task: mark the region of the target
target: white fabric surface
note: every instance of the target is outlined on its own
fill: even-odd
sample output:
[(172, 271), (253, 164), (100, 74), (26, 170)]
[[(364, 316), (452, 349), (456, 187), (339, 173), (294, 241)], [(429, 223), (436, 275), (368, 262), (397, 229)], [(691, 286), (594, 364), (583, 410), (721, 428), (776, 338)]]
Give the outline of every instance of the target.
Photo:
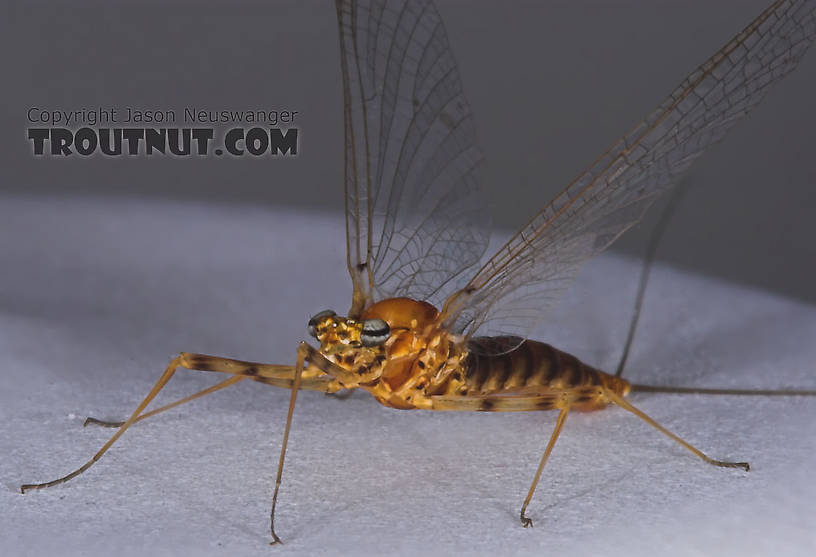
[[(291, 363), (309, 316), (323, 309), (347, 310), (350, 290), (344, 265), (342, 221), (332, 215), (306, 215), (265, 208), (211, 206), (123, 199), (7, 197), (0, 198), (0, 348), (3, 385), (0, 395), (0, 555), (369, 555), (421, 553), (445, 555), (813, 555), (816, 551), (816, 491), (811, 470), (816, 449), (816, 399), (635, 395), (632, 402), (715, 458), (750, 460), (752, 472), (711, 468), (621, 409), (570, 416), (528, 512), (536, 527), (521, 529), (517, 513), (555, 420), (554, 413), (487, 414), (410, 412), (385, 409), (363, 392), (343, 401), (314, 392), (299, 395), (279, 503), (277, 528), (286, 545), (268, 548), (268, 513), (289, 392), (246, 382), (133, 427), (94, 468), (65, 485), (20, 496), (20, 483), (54, 479), (78, 467), (102, 445), (113, 430), (80, 427), (85, 416), (123, 419), (147, 392), (173, 354), (185, 350), (274, 363)], [(816, 388), (816, 307), (658, 265), (648, 294), (642, 324), (626, 375), (637, 382), (707, 387)], [(591, 263), (537, 337), (607, 369), (614, 367), (626, 332), (640, 262), (606, 255)], [(213, 373), (180, 371), (160, 398), (164, 403), (213, 383)]]

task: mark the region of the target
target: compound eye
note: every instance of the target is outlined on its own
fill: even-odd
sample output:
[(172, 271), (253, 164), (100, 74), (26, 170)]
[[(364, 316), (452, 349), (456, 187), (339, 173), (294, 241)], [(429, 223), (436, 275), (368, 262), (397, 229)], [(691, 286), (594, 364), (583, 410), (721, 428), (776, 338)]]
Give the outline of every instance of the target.
[(360, 338), (362, 344), (367, 347), (371, 347), (383, 344), (390, 337), (390, 327), (384, 320), (378, 319), (370, 319), (364, 321)]
[(314, 315), (309, 321), (307, 327), (307, 331), (311, 336), (316, 338), (316, 326), (319, 321), (324, 318), (329, 317), (335, 316), (337, 314), (331, 310), (324, 310)]

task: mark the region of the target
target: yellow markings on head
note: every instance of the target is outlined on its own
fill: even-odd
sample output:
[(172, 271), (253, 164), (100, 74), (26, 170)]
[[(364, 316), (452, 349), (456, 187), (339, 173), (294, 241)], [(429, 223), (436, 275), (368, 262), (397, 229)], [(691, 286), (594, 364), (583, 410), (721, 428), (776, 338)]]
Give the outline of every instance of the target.
[[(370, 347), (364, 346), (361, 340), (364, 322), (335, 315), (327, 315), (322, 317), (313, 324), (315, 338), (321, 343), (320, 352), (334, 363), (348, 371), (354, 373), (360, 383), (369, 382), (379, 377), (386, 358), (384, 345)], [(357, 385), (347, 384), (343, 381), (346, 387), (352, 387)]]
[(360, 339), (362, 331), (362, 323), (355, 320), (349, 319), (334, 315), (322, 317), (314, 326), (315, 336), (321, 344), (321, 352), (327, 354), (338, 351), (342, 351), (348, 348), (361, 348), (362, 344)]

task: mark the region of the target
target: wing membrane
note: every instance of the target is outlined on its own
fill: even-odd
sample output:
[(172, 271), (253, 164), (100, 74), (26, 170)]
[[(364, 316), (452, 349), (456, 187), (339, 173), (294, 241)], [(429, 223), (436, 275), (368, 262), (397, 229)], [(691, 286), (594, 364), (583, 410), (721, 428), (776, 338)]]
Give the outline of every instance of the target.
[(479, 179), (482, 156), (476, 144), (473, 120), (440, 17), (430, 1), (337, 1), (344, 93), (346, 160), (345, 174), (348, 265), (354, 288), (350, 317), (356, 317), (376, 299), (393, 296), (409, 296), (438, 304), (464, 283), (455, 280), (478, 263), (489, 241)]
[(624, 232), (639, 221), (656, 198), (674, 184), (679, 176), (712, 144), (720, 140), (731, 127), (757, 105), (770, 87), (796, 66), (815, 36), (814, 0), (776, 1), (724, 47), (687, 77), (662, 104), (602, 155), (539, 213), (483, 266), (463, 289), (447, 300), (443, 314), (448, 326), (469, 335), (517, 335), (518, 341), (501, 346), (502, 351), (512, 350), (541, 320), (545, 310), (572, 281), (584, 261), (607, 247)]

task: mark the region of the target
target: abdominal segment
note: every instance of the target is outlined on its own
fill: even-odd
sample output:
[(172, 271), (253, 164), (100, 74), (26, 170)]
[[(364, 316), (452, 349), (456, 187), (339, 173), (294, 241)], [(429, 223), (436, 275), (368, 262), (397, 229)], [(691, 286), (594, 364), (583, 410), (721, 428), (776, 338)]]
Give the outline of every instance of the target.
[[(506, 337), (478, 337), (469, 341), (467, 346), (469, 354), (464, 363), (465, 369), (464, 389), (460, 388), (457, 393), (447, 392), (443, 394), (450, 395), (501, 397), (531, 397), (559, 393), (563, 396), (541, 398), (536, 407), (515, 409), (543, 410), (563, 407), (567, 405), (576, 410), (595, 410), (605, 407), (609, 402), (603, 391), (608, 389), (622, 396), (628, 392), (629, 386), (627, 382), (586, 365), (574, 356), (541, 342), (526, 340), (519, 344)], [(509, 352), (496, 354), (497, 348), (507, 344), (518, 345), (516, 349)], [(491, 407), (487, 405), (483, 410), (490, 411)]]

